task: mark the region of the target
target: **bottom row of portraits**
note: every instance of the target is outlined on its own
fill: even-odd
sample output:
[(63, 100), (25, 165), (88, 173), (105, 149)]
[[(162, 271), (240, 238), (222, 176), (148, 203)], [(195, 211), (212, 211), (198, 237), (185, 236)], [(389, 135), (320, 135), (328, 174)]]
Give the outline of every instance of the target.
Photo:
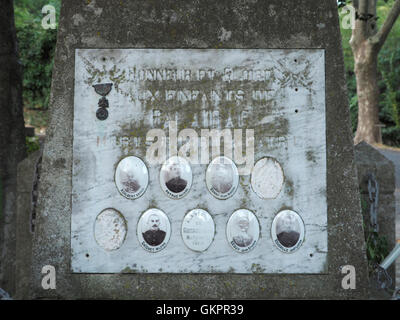
[[(171, 226), (168, 216), (159, 209), (153, 208), (144, 212), (139, 219), (137, 227), (137, 236), (142, 248), (149, 252), (159, 252), (167, 246), (171, 233)], [(230, 217), (226, 226), (226, 236), (229, 244), (236, 252), (245, 253), (251, 251), (257, 244), (260, 234), (260, 227), (258, 219), (252, 211), (245, 209), (238, 209)], [(203, 209), (193, 209), (185, 215), (181, 227), (182, 238), (185, 245), (190, 249), (196, 252), (202, 252), (207, 250), (213, 242), (215, 234), (215, 224), (211, 215)], [(276, 215), (272, 223), (271, 234), (272, 239), (277, 248), (283, 252), (289, 253), (297, 250), (303, 242), (305, 231), (304, 223), (299, 214), (291, 210), (283, 210)], [(127, 224), (122, 214), (116, 210), (111, 208), (103, 211), (96, 218), (94, 230), (96, 242), (105, 250), (110, 251), (119, 249), (125, 239), (127, 231)]]

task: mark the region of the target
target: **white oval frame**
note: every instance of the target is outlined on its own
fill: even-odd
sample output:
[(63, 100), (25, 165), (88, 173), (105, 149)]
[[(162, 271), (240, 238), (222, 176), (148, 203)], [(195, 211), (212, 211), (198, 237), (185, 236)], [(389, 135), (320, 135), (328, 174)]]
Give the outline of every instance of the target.
[[(282, 190), (285, 183), (285, 176), (283, 168), (280, 162), (276, 159), (272, 157), (268, 156), (267, 156), (258, 160), (255, 164), (252, 169), (250, 181), (251, 186), (252, 190), (256, 193), (259, 198), (264, 199), (274, 199), (278, 197)], [(256, 186), (255, 179), (256, 170), (260, 168), (256, 166), (262, 162), (263, 161), (272, 161), (278, 164), (279, 168), (281, 172), (282, 179), (282, 183), (280, 184), (279, 191), (275, 192), (275, 194), (271, 196), (267, 196), (262, 193)], [(265, 179), (262, 180), (265, 181)]]
[[(137, 222), (137, 227), (136, 231), (138, 240), (142, 248), (147, 251), (152, 253), (156, 253), (164, 249), (167, 245), (170, 239), (171, 233), (171, 224), (169, 219), (166, 213), (159, 209), (155, 208), (150, 208), (143, 212)], [(143, 226), (140, 225), (144, 221), (143, 225), (147, 224), (147, 218), (153, 214), (157, 214), (164, 218), (165, 229), (159, 228), (166, 233), (164, 240), (160, 244), (156, 246), (152, 246), (148, 244), (144, 238), (142, 233), (146, 232), (149, 229), (143, 229)]]
[[(187, 212), (182, 221), (181, 228), (181, 234), (182, 240), (187, 248), (195, 252), (202, 252), (206, 251), (210, 247), (214, 240), (216, 231), (216, 227), (215, 222), (211, 214), (205, 210), (204, 209), (196, 208), (197, 209), (193, 209), (188, 212)], [(200, 211), (203, 214), (207, 216), (207, 218), (211, 218), (209, 220), (212, 224), (212, 235), (210, 239), (207, 239), (208, 243), (206, 247), (205, 248), (201, 250), (192, 248), (185, 240), (184, 233), (183, 228), (184, 230), (184, 225), (185, 221), (188, 217), (191, 214), (196, 211)]]
[[(114, 177), (114, 181), (117, 189), (121, 195), (125, 198), (130, 200), (134, 200), (140, 198), (146, 191), (148, 187), (149, 183), (149, 171), (146, 165), (143, 160), (138, 157), (134, 156), (129, 156), (122, 158), (118, 163), (115, 170)], [(140, 189), (136, 192), (131, 194), (127, 192), (124, 192), (124, 191), (121, 185), (123, 183), (119, 181), (120, 179), (120, 166), (124, 161), (128, 161), (129, 160), (133, 160), (136, 162), (135, 166), (137, 167), (141, 166), (142, 169), (145, 169), (145, 172), (142, 173), (145, 175), (145, 179), (144, 186), (140, 185)]]
[[(128, 226), (127, 221), (124, 215), (119, 211), (113, 208), (107, 208), (103, 210), (96, 216), (93, 226), (93, 236), (95, 240), (96, 244), (104, 250), (109, 252), (111, 251), (115, 251), (120, 249), (124, 243), (126, 239), (128, 231)], [(98, 239), (96, 230), (97, 230), (98, 221), (99, 217), (107, 211), (113, 211), (113, 213), (117, 215), (122, 221), (122, 223), (124, 227), (124, 233), (123, 237), (119, 242), (118, 246), (114, 248), (106, 248)]]
[[(235, 163), (229, 158), (225, 156), (218, 156), (211, 161), (206, 170), (205, 180), (208, 191), (216, 198), (220, 200), (225, 200), (231, 198), (237, 191), (239, 184), (239, 175), (237, 167)], [(221, 159), (223, 159), (223, 161), (227, 161), (231, 165), (233, 172), (233, 178), (232, 185), (231, 189), (227, 192), (225, 193), (221, 193), (216, 190), (215, 189), (212, 185), (211, 177), (212, 178), (211, 172), (212, 166), (216, 164)]]
[[(305, 225), (303, 220), (299, 213), (293, 210), (285, 209), (286, 210), (282, 210), (276, 214), (273, 220), (271, 228), (271, 237), (273, 242), (277, 248), (281, 251), (285, 253), (292, 253), (296, 251), (301, 247), (304, 242), (305, 232)], [(278, 239), (276, 231), (278, 217), (287, 212), (290, 212), (295, 214), (296, 218), (299, 223), (300, 228), (299, 233), (299, 238), (295, 245), (291, 247), (287, 247), (282, 244)]]
[[(246, 253), (252, 251), (256, 246), (260, 238), (261, 232), (261, 226), (259, 221), (255, 213), (247, 209), (242, 208), (242, 209), (235, 210), (230, 216), (226, 225), (226, 238), (228, 242), (228, 243), (233, 250), (240, 253)], [(232, 232), (229, 227), (234, 223), (235, 216), (244, 211), (250, 213), (254, 218), (255, 223), (256, 221), (256, 225), (251, 227), (256, 229), (256, 239), (251, 240), (251, 244), (248, 245), (243, 247), (239, 246), (234, 240), (234, 235), (233, 237)]]
[[(161, 188), (165, 195), (172, 199), (177, 200), (181, 199), (188, 194), (192, 186), (193, 178), (193, 174), (192, 169), (188, 160), (182, 157), (178, 156), (173, 156), (169, 158), (163, 163), (163, 164), (160, 170), (159, 179), (159, 183)], [(181, 162), (183, 162), (186, 167), (190, 169), (190, 174), (187, 178), (187, 184), (185, 188), (181, 192), (177, 193), (172, 192), (166, 185), (167, 181), (165, 181), (164, 176), (164, 172), (166, 171), (165, 167), (172, 164), (173, 163), (177, 163), (181, 166)], [(183, 175), (181, 175), (181, 178), (183, 178)], [(173, 160), (178, 160), (176, 161)]]

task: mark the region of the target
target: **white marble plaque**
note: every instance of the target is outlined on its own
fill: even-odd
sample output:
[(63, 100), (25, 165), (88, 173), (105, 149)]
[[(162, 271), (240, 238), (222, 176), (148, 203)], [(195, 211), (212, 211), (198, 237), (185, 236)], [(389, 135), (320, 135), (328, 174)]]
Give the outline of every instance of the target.
[(218, 199), (227, 199), (233, 196), (236, 191), (238, 187), (239, 180), (239, 176), (238, 171), (236, 166), (231, 159), (221, 156), (223, 157), (218, 157), (213, 160), (208, 167), (206, 173), (206, 181), (207, 187), (211, 194)]
[(206, 211), (202, 209), (194, 209), (187, 213), (183, 219), (181, 232), (183, 241), (188, 248), (194, 251), (201, 252), (207, 250), (212, 243), (215, 235), (215, 225), (212, 216)]
[(248, 210), (244, 209), (239, 209), (232, 214), (227, 224), (226, 229), (227, 240), (234, 250), (241, 253), (246, 253), (254, 249), (259, 239), (260, 231), (260, 226), (257, 218), (254, 213)]
[[(325, 53), (323, 49), (77, 49), (75, 55), (71, 236), (71, 271), (75, 273), (207, 273), (284, 273), (317, 274), (326, 273), (328, 249), (327, 240), (325, 71)], [(298, 213), (303, 222), (307, 235), (299, 246), (289, 254), (274, 242), (271, 229), (275, 216), (285, 208)], [(182, 228), (186, 215), (195, 208), (205, 210), (213, 218), (215, 229), (213, 240), (205, 251), (199, 250), (206, 246), (184, 243)], [(125, 237), (113, 238), (114, 228), (109, 229), (110, 235), (103, 245), (94, 225), (99, 214), (110, 207), (123, 215), (126, 225)], [(236, 223), (231, 215), (239, 209), (251, 211), (258, 221), (260, 233), (256, 245), (241, 247), (240, 237), (232, 244), (237, 233), (246, 233), (246, 222)], [(214, 171), (217, 178), (212, 180), (210, 161), (223, 156), (232, 160), (239, 172), (238, 183), (226, 183), (231, 173), (223, 168)], [(166, 234), (161, 244), (156, 236), (147, 243), (143, 234), (149, 230), (150, 216), (143, 214), (152, 208), (162, 211), (158, 228)], [(166, 169), (168, 162), (177, 157), (184, 159), (174, 168)], [(132, 167), (121, 169), (124, 159), (136, 159)], [(249, 223), (249, 234), (257, 238), (257, 233)], [(178, 167), (179, 179), (163, 173), (173, 173)], [(108, 115), (98, 113), (98, 109), (106, 109)]]
[(137, 229), (137, 234), (140, 245), (148, 252), (156, 253), (162, 250), (167, 246), (171, 233), (171, 229), (170, 222), (166, 214), (162, 211), (156, 208), (152, 208), (143, 213), (140, 218), (138, 222)]
[(304, 223), (299, 214), (291, 210), (283, 210), (276, 215), (273, 221), (271, 229), (271, 236), (274, 243), (282, 252), (289, 253), (293, 252), (299, 249), (303, 242), (304, 241), (305, 231)]
[(147, 188), (149, 180), (148, 171), (146, 166), (142, 160), (134, 156), (130, 156), (123, 159), (118, 163), (117, 168), (115, 174), (115, 180), (116, 186), (121, 195), (129, 199), (136, 199), (143, 195)]
[(160, 185), (165, 194), (169, 197), (173, 199), (179, 199), (185, 196), (189, 191), (191, 187), (192, 183), (192, 171), (189, 162), (185, 159), (181, 157), (175, 156), (168, 159), (163, 165), (160, 172)]

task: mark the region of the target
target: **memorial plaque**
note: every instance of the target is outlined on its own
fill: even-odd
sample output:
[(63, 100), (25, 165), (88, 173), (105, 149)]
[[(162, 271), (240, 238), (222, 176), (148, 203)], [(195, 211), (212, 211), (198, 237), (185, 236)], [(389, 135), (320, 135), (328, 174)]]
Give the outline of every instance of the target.
[(179, 199), (186, 195), (189, 191), (192, 184), (192, 173), (191, 168), (188, 161), (184, 158), (175, 156), (168, 159), (164, 164), (161, 169), (160, 174), (160, 184), (162, 189), (166, 195), (174, 199)]
[(226, 199), (232, 197), (236, 191), (238, 186), (239, 180), (239, 176), (238, 171), (236, 166), (230, 158), (224, 157), (216, 157), (210, 164), (207, 169), (206, 176), (206, 182), (208, 190), (210, 191), (212, 195), (219, 199)]
[(169, 220), (165, 213), (158, 209), (152, 208), (143, 213), (138, 222), (137, 229), (137, 235), (140, 243), (143, 248), (147, 251), (156, 253), (160, 251), (166, 247), (170, 237), (171, 233), (170, 221)]
[(277, 214), (273, 221), (272, 225), (271, 232), (272, 239), (276, 245), (280, 250), (284, 252), (289, 253), (293, 252), (299, 249), (304, 240), (305, 230), (304, 223), (299, 214), (293, 211), (289, 210), (283, 210)]
[[(34, 299), (228, 299), (339, 299), (366, 298), (369, 288), (356, 168), (354, 164), (353, 147), (337, 6), (336, 1), (299, 1), (294, 8), (288, 1), (268, 0), (196, 1), (164, 1), (71, 0), (62, 2), (61, 15), (53, 74), (49, 127), (42, 158), (33, 242), (31, 281), (27, 281)], [(191, 250), (182, 238), (182, 226), (187, 214), (194, 209), (205, 210), (214, 219), (215, 231), (211, 245), (204, 251)], [(142, 196), (132, 199), (123, 196), (116, 184), (115, 176), (118, 164), (127, 157), (138, 157), (148, 169), (148, 185)], [(211, 161), (221, 155), (231, 159), (240, 173), (237, 188), (232, 197), (218, 198), (208, 189), (206, 173)], [(193, 174), (191, 187), (182, 198), (171, 198), (160, 185), (160, 174), (163, 164), (172, 157), (186, 158)], [(170, 221), (170, 237), (166, 246), (157, 252), (150, 252), (143, 248), (139, 239), (148, 227), (148, 220), (140, 218), (151, 208), (161, 210)], [(247, 222), (227, 228), (231, 215), (238, 210), (248, 210), (257, 217), (260, 232), (257, 243), (250, 251), (240, 253), (228, 242), (227, 231), (246, 232)], [(296, 212), (304, 224), (305, 236), (285, 238), (273, 223), (278, 214), (286, 210)], [(124, 217), (126, 228), (126, 237), (115, 238), (114, 225), (96, 221), (100, 213), (113, 209)], [(43, 290), (43, 265), (53, 265), (57, 272), (57, 285), (55, 290)], [(355, 266), (357, 273), (357, 289), (347, 290), (342, 288), (344, 265)], [(159, 229), (167, 232), (161, 220)]]
[(183, 241), (188, 248), (194, 251), (201, 252), (207, 250), (212, 243), (215, 233), (215, 225), (212, 217), (207, 211), (200, 209), (195, 209), (187, 213), (183, 220), (181, 232)]
[(149, 180), (148, 174), (148, 170), (146, 166), (142, 160), (136, 157), (131, 156), (123, 159), (118, 163), (115, 175), (115, 182), (118, 190), (122, 195), (128, 199), (134, 199), (138, 198), (143, 195), (147, 188)]
[(251, 211), (244, 209), (239, 209), (232, 214), (227, 224), (226, 229), (227, 240), (234, 250), (241, 253), (245, 253), (251, 251), (256, 245), (259, 238), (260, 230), (260, 226), (256, 216)]
[[(321, 49), (77, 49), (75, 59), (75, 84), (71, 235), (71, 271), (78, 273), (117, 273), (122, 271), (136, 273), (322, 273), (326, 271), (327, 253), (326, 150), (325, 123), (325, 53)], [(301, 213), (308, 238), (289, 255), (278, 248), (270, 233), (275, 214), (285, 208)], [(99, 212), (113, 207), (125, 216), (127, 228), (125, 241), (118, 250), (106, 251), (94, 241), (93, 226)], [(200, 214), (189, 223), (187, 213), (195, 208), (205, 210), (213, 219), (215, 234), (207, 214)], [(196, 238), (187, 239), (189, 227), (203, 218), (205, 222), (196, 229)], [(107, 117), (97, 117), (98, 108), (108, 109)], [(222, 160), (222, 165), (217, 165), (217, 159)], [(259, 237), (256, 222), (261, 232)]]

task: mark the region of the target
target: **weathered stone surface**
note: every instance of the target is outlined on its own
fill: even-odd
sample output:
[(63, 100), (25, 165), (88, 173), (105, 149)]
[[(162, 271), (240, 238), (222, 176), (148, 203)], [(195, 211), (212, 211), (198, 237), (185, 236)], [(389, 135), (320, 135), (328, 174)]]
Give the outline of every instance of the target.
[(18, 166), (17, 183), (17, 199), (16, 222), (16, 269), (15, 273), (16, 277), (16, 290), (15, 299), (29, 299), (30, 297), (31, 277), (32, 257), (33, 223), (32, 216), (35, 205), (36, 195), (33, 193), (37, 192), (34, 184), (37, 183), (38, 175), (38, 164), (40, 160), (41, 151), (36, 151), (30, 155), (24, 160), (20, 162)]
[(361, 192), (368, 193), (368, 173), (373, 173), (377, 179), (379, 186), (379, 192), (382, 194), (388, 193), (389, 194), (393, 194), (395, 187), (395, 178), (394, 171), (395, 169), (393, 163), (389, 160), (373, 147), (365, 142), (361, 142), (355, 146), (355, 160), (357, 164), (358, 178)]
[[(33, 285), (35, 297), (60, 298), (174, 298), (178, 299), (231, 298), (236, 299), (277, 298), (362, 298), (367, 296), (366, 260), (353, 149), (339, 30), (336, 1), (323, 1), (316, 6), (315, 1), (305, 0), (297, 1), (294, 11), (292, 3), (275, 0), (267, 1), (248, 0), (244, 1), (131, 1), (127, 2), (99, 0), (85, 1), (72, 0), (63, 2), (51, 98), (51, 120), (44, 152), (37, 227), (34, 240)], [(71, 173), (72, 163), (72, 130), (74, 95), (74, 57), (76, 48), (325, 48), (326, 64), (326, 127), (327, 169), (328, 235), (328, 258), (327, 273), (318, 275), (212, 274), (178, 274), (172, 276), (168, 274), (70, 274)], [(41, 286), (41, 270), (44, 265), (54, 265), (57, 272), (57, 290), (43, 290)], [(350, 264), (356, 266), (356, 290), (344, 290), (341, 285), (343, 276), (341, 266)]]
[[(393, 149), (384, 147), (378, 149), (386, 158), (393, 162), (395, 166), (396, 186), (395, 192), (396, 204), (396, 239), (400, 240), (400, 151), (397, 149)], [(400, 259), (396, 259), (396, 277), (397, 287), (400, 287)]]
[(14, 19), (13, 0), (5, 0), (0, 7), (0, 115), (0, 224), (0, 286), (12, 296), (15, 294), (15, 241), (16, 193), (17, 163), (26, 157), (25, 138), (25, 134), (22, 101), (22, 74), (21, 65), (18, 60), (17, 43)]
[[(395, 189), (395, 169), (393, 163), (372, 146), (364, 142), (355, 145), (355, 156), (357, 167), (361, 196), (361, 200), (364, 204), (366, 208), (363, 213), (365, 225), (370, 222), (370, 202), (368, 190), (368, 174), (374, 174), (379, 186), (378, 209), (378, 215), (379, 235), (385, 237), (388, 243), (389, 252), (395, 246), (396, 240), (396, 222), (395, 218), (396, 212)], [(395, 268), (395, 263), (389, 269), (389, 275), (392, 277), (394, 284), (396, 280)]]

